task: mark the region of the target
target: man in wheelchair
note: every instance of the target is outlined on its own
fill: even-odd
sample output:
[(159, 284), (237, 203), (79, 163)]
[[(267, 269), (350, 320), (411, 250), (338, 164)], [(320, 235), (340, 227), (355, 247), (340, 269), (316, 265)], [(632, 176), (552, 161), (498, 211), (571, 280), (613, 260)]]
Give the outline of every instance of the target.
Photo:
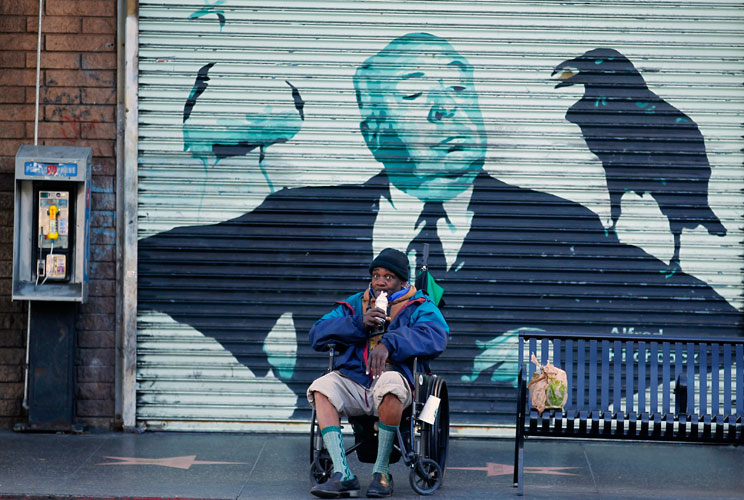
[[(413, 400), (413, 357), (433, 358), (443, 352), (446, 346), (449, 328), (437, 306), (422, 292), (409, 283), (409, 263), (405, 253), (387, 247), (369, 265), (371, 280), (368, 288), (349, 297), (314, 324), (310, 332), (310, 341), (315, 350), (324, 351), (333, 343), (337, 352), (332, 371), (315, 380), (307, 390), (308, 401), (315, 409), (323, 441), (333, 463), (333, 474), (326, 482), (312, 487), (311, 494), (323, 498), (359, 497), (360, 483), (348, 466), (340, 424), (340, 416), (378, 415), (378, 451), (371, 482), (366, 493), (368, 497), (382, 498), (392, 496), (393, 484), (389, 469), (390, 456), (403, 411)], [(387, 312), (375, 305), (383, 291), (388, 299)]]

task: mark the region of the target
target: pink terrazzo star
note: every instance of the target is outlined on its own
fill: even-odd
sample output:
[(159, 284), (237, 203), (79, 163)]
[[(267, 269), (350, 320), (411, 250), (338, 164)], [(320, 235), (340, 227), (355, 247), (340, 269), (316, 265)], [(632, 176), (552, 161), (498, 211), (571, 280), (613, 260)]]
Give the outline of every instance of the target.
[(153, 465), (188, 470), (192, 465), (215, 464), (246, 464), (241, 462), (205, 461), (196, 460), (196, 454), (190, 456), (186, 456), (163, 458), (152, 458), (124, 457), (104, 456), (105, 459), (118, 460), (118, 462), (112, 462), (100, 463), (96, 465)]
[[(488, 477), (493, 476), (511, 475), (514, 473), (514, 469), (513, 465), (486, 462), (486, 467), (447, 467), (448, 470), (461, 470), (484, 471), (486, 472)], [(578, 467), (524, 467), (524, 473), (541, 474), (553, 475), (576, 476), (579, 474), (570, 473), (565, 471), (573, 469), (578, 469)]]

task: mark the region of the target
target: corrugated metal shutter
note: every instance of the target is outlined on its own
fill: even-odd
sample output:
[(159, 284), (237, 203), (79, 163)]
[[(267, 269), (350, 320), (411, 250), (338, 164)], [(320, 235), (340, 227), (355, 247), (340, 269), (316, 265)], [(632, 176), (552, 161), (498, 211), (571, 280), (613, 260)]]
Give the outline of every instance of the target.
[[(335, 301), (361, 288), (373, 247), (369, 231), (374, 203), (359, 186), (382, 170), (363, 142), (352, 78), (357, 67), (399, 35), (423, 31), (445, 39), (471, 63), (489, 145), (485, 171), (498, 181), (486, 180), (468, 209), (484, 213), (457, 259), (469, 264), (443, 278), (452, 336), (448, 350), (434, 365), (450, 384), (452, 419), (462, 433), (512, 422), (516, 349), (513, 334), (519, 328), (634, 332), (640, 334), (736, 334), (742, 331), (742, 141), (744, 14), (740, 2), (697, 1), (358, 1), (140, 0), (139, 5), (139, 215), (138, 422), (171, 429), (232, 430), (240, 429), (307, 430), (301, 389), (326, 368), (324, 356), (308, 352), (307, 329)], [(686, 115), (676, 114), (660, 101), (624, 100), (616, 95), (620, 76), (599, 95), (582, 100), (584, 85), (556, 88), (550, 74), (558, 64), (597, 48), (612, 48), (631, 60), (653, 92)], [(680, 273), (666, 269), (675, 246), (668, 220), (704, 183), (696, 166), (683, 159), (700, 155), (690, 118), (700, 128), (712, 169), (707, 202), (728, 232), (725, 236), (712, 235), (702, 227), (682, 231)], [(593, 216), (565, 199), (590, 209), (607, 229), (612, 225), (607, 180), (601, 159), (626, 169), (616, 176), (625, 192), (616, 236), (628, 246), (610, 245), (587, 229)], [(670, 196), (640, 196), (632, 190), (651, 175), (632, 170), (638, 157), (683, 164), (681, 179), (658, 174), (653, 181), (680, 187)], [(229, 143), (240, 119), (252, 125), (239, 149), (206, 151), (201, 140)], [(387, 240), (376, 237), (374, 247), (405, 246), (403, 225), (391, 220)], [(343, 238), (324, 239), (318, 225), (336, 228)], [(601, 108), (618, 106), (612, 122), (602, 122)], [(584, 60), (597, 66), (618, 63), (597, 58)], [(647, 121), (651, 115), (667, 117), (675, 123)], [(293, 89), (298, 90), (305, 107), (298, 108)], [(341, 191), (317, 187), (352, 184)], [(600, 121), (579, 128), (582, 117)], [(659, 260), (638, 256), (635, 246)]]

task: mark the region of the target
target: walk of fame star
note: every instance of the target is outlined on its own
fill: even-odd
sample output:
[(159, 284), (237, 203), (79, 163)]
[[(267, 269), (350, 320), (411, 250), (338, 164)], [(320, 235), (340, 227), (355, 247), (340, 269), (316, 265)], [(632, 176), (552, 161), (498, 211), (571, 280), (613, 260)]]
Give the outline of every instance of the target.
[(109, 462), (96, 464), (109, 466), (116, 465), (153, 465), (188, 470), (192, 465), (215, 464), (246, 464), (241, 462), (205, 461), (196, 460), (196, 454), (190, 456), (186, 456), (163, 458), (118, 457), (110, 456), (105, 456), (102, 458), (113, 460), (118, 460), (118, 462)]
[[(493, 476), (511, 475), (514, 473), (514, 469), (513, 465), (486, 462), (486, 467), (447, 467), (447, 470), (461, 470), (484, 471), (486, 472), (488, 477)], [(579, 474), (570, 473), (565, 471), (573, 469), (578, 469), (578, 467), (524, 467), (524, 473), (541, 474), (553, 475), (576, 476)]]

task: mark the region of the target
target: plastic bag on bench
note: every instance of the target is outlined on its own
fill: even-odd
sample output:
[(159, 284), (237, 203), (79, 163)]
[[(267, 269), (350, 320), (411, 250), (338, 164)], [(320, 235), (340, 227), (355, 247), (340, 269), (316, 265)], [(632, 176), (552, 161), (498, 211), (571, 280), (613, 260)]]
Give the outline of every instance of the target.
[(540, 371), (533, 374), (528, 386), (530, 394), (530, 401), (533, 408), (537, 409), (540, 415), (546, 409), (563, 409), (567, 401), (568, 394), (567, 385), (567, 377), (565, 371), (551, 364), (549, 360), (541, 366), (533, 352), (531, 358), (532, 363), (538, 366)]

